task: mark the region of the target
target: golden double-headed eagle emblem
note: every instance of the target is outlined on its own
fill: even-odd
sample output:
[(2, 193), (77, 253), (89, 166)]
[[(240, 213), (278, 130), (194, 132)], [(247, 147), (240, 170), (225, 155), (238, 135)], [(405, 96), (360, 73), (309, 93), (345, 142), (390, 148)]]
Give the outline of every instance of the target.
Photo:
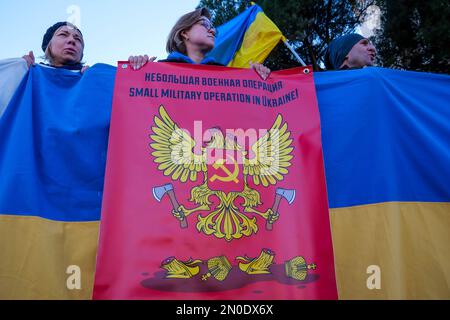
[[(228, 241), (249, 237), (258, 232), (257, 215), (266, 221), (266, 230), (272, 230), (273, 224), (281, 217), (278, 211), (282, 198), (292, 205), (295, 197), (295, 190), (277, 188), (275, 195), (275, 199), (272, 207), (263, 212), (257, 209), (261, 204), (260, 192), (248, 185), (250, 180), (255, 187), (268, 187), (276, 184), (284, 179), (293, 158), (293, 140), (287, 124), (283, 119), (281, 113), (277, 116), (271, 128), (256, 140), (247, 151), (235, 136), (225, 135), (217, 128), (209, 129), (210, 140), (200, 146), (190, 134), (175, 123), (166, 111), (163, 105), (159, 107), (159, 114), (155, 115), (150, 137), (151, 153), (158, 168), (165, 176), (182, 183), (200, 182), (202, 183), (192, 188), (189, 201), (194, 207), (188, 208), (178, 202), (173, 185), (169, 184), (153, 188), (153, 195), (159, 202), (167, 194), (173, 206), (172, 215), (179, 220), (181, 228), (188, 228), (187, 218), (197, 213), (196, 229), (201, 233)], [(226, 188), (216, 187), (216, 183), (227, 183)], [(220, 202), (212, 209), (214, 196)]]

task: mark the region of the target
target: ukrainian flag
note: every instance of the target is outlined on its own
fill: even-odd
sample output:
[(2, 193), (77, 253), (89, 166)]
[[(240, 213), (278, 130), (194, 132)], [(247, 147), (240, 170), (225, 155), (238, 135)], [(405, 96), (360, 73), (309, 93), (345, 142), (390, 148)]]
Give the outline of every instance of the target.
[(217, 28), (218, 32), (215, 47), (208, 55), (223, 64), (231, 67), (248, 68), (250, 61), (254, 62), (263, 63), (269, 54), (280, 41), (287, 41), (276, 25), (266, 16), (261, 8), (257, 4), (253, 4), (248, 9), (233, 19)]
[(16, 91), (22, 80), (28, 71), (27, 62), (22, 58), (14, 58), (8, 59), (0, 60), (0, 101), (0, 119), (4, 112), (12, 97)]
[(338, 289), (340, 299), (450, 299), (450, 89), (450, 76), (369, 67), (358, 70), (315, 73), (315, 80), (322, 126), (322, 139), (330, 210)]
[(0, 120), (0, 299), (91, 299), (96, 257), (105, 165), (115, 68), (107, 65), (95, 65), (82, 75), (76, 72), (37, 65), (31, 69), (22, 81)]
[[(372, 67), (359, 70), (315, 73), (315, 81), (321, 119), (323, 148), (329, 200), (338, 289), (340, 299), (450, 299), (450, 125), (450, 76), (393, 70)], [(92, 66), (82, 77), (79, 73), (36, 66), (24, 78), (0, 120), (0, 299), (90, 299), (92, 294), (110, 114), (116, 68), (104, 65)], [(81, 272), (81, 289), (70, 290), (67, 285), (68, 267), (77, 265)], [(381, 273), (380, 289), (368, 286), (371, 274), (366, 272), (370, 266), (379, 266)]]

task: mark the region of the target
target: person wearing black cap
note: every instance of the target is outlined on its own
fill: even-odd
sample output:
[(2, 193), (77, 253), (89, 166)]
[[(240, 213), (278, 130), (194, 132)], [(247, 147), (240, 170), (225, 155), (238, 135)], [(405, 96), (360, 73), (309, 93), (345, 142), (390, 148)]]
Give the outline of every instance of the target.
[(328, 70), (340, 70), (362, 68), (366, 66), (373, 66), (376, 55), (376, 49), (369, 40), (358, 34), (355, 33), (342, 36), (335, 39), (328, 46), (325, 56), (325, 64)]
[[(45, 58), (49, 66), (57, 68), (62, 68), (71, 70), (75, 70), (83, 72), (88, 68), (81, 63), (83, 57), (84, 45), (84, 41), (82, 33), (77, 27), (70, 23), (66, 22), (59, 22), (48, 28), (44, 36), (41, 47), (45, 54)], [(29, 66), (35, 64), (35, 60), (33, 52), (32, 51), (27, 55), (23, 56)]]

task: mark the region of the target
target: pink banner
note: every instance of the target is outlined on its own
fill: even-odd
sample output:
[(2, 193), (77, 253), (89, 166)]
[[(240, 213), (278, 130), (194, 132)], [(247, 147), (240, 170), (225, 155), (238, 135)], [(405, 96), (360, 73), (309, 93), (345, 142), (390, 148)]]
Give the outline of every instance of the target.
[(337, 299), (336, 285), (320, 133), (320, 122), (311, 68), (297, 68), (273, 73), (265, 82), (252, 70), (183, 64), (151, 63), (139, 71), (134, 71), (125, 63), (120, 63), (116, 78), (99, 247), (93, 299), (203, 299), (251, 300), (272, 299)]

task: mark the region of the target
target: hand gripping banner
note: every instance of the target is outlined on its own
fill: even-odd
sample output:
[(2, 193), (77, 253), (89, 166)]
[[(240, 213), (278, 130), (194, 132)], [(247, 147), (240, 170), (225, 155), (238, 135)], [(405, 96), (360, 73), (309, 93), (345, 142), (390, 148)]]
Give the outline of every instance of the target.
[(166, 63), (150, 63), (138, 72), (125, 63), (120, 63), (116, 78), (102, 214), (94, 293), (94, 299), (219, 299), (223, 300), (298, 299), (336, 299), (337, 295), (320, 132), (320, 123), (312, 72), (310, 68), (298, 68), (272, 73), (268, 80), (262, 81), (254, 70)]

